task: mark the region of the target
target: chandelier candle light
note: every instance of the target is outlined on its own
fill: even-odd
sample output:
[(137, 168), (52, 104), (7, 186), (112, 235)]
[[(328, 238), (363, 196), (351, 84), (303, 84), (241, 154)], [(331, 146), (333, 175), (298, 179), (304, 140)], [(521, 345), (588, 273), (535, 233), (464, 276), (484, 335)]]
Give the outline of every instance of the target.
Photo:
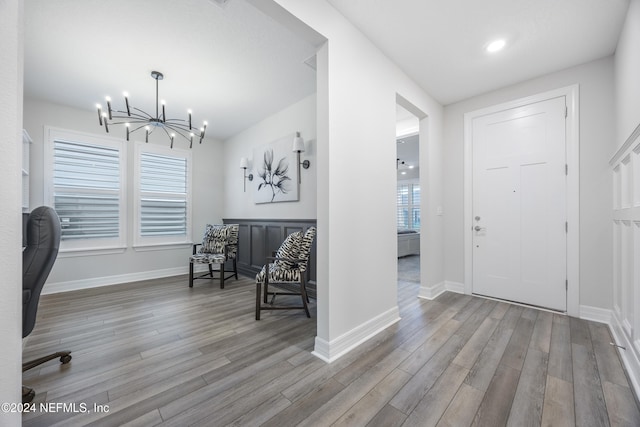
[[(130, 106), (127, 92), (123, 93), (126, 109), (126, 111), (116, 110), (112, 109), (111, 100), (109, 96), (106, 97), (107, 107), (107, 111), (102, 112), (102, 106), (97, 104), (99, 123), (101, 127), (104, 123), (105, 132), (109, 133), (109, 125), (119, 125), (124, 124), (126, 127), (126, 140), (129, 141), (130, 134), (142, 128), (145, 128), (145, 142), (148, 142), (149, 136), (154, 130), (159, 128), (163, 130), (170, 139), (171, 148), (173, 148), (174, 140), (176, 133), (190, 142), (190, 148), (192, 148), (194, 137), (198, 137), (201, 144), (206, 132), (207, 121), (203, 121), (203, 126), (199, 129), (192, 127), (192, 111), (188, 109), (188, 119), (168, 119), (165, 110), (165, 100), (158, 102), (158, 82), (163, 79), (163, 73), (156, 71), (151, 71), (151, 77), (156, 80), (156, 111), (154, 116), (138, 108)], [(161, 103), (161, 115), (159, 106)], [(113, 121), (114, 119), (123, 121)], [(132, 124), (135, 128), (131, 129)]]

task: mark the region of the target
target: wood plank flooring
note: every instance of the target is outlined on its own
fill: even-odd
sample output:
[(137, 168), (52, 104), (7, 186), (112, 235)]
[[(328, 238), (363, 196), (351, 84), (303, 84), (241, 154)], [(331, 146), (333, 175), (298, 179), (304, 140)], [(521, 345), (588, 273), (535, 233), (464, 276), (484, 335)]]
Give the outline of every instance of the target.
[[(186, 276), (168, 278), (42, 297), (36, 325), (24, 348), (24, 361), (64, 348), (72, 351), (73, 360), (66, 366), (54, 360), (23, 375), (24, 383), (36, 389), (35, 403), (76, 403), (76, 413), (57, 406), (50, 412), (37, 411), (23, 414), (23, 426), (294, 426), (601, 426), (640, 426), (640, 411), (606, 326), (552, 313), (449, 292), (432, 301), (417, 299), (418, 282), (401, 276), (398, 292), (402, 320), (330, 365), (312, 356), (315, 333), (315, 303), (309, 320), (301, 310), (264, 313), (261, 322), (254, 321), (254, 285), (252, 279), (231, 280), (222, 291), (215, 282), (199, 281), (189, 290)], [(89, 411), (82, 414), (82, 403)]]

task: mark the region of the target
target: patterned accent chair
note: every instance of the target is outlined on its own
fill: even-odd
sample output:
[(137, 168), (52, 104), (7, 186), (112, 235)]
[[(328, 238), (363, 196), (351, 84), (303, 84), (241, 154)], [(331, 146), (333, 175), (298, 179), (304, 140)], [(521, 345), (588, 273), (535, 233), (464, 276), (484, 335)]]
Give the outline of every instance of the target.
[[(256, 276), (256, 320), (260, 320), (261, 310), (277, 310), (300, 309), (305, 310), (307, 317), (311, 317), (308, 306), (309, 299), (307, 294), (306, 287), (308, 264), (312, 245), (316, 232), (316, 227), (310, 227), (305, 233), (299, 232), (292, 233), (287, 237), (273, 257), (267, 257), (267, 263)], [(288, 305), (278, 306), (274, 304), (277, 295), (300, 295), (302, 300), (302, 306), (292, 306)], [(271, 301), (267, 302), (270, 294), (272, 296)], [(278, 290), (270, 290), (271, 286)]]
[[(193, 253), (190, 257), (189, 262), (189, 287), (193, 287), (193, 281), (196, 279), (214, 279), (212, 264), (219, 264), (219, 272), (220, 288), (224, 289), (224, 281), (235, 276), (236, 281), (238, 278), (236, 256), (237, 258), (239, 224), (235, 224), (215, 225), (207, 224), (202, 243), (193, 244)], [(194, 264), (208, 264), (209, 272), (199, 276), (194, 277)], [(228, 260), (233, 262), (233, 273), (225, 278), (225, 264)]]

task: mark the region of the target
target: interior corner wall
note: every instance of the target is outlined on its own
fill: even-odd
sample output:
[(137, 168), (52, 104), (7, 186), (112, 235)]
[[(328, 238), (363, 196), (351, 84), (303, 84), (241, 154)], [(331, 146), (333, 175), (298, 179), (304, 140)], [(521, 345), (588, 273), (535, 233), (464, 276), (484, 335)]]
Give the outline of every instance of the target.
[[(78, 289), (172, 275), (188, 273), (188, 258), (192, 248), (166, 249), (147, 251), (136, 251), (133, 247), (133, 163), (134, 155), (133, 142), (127, 145), (127, 218), (126, 222), (127, 246), (124, 253), (66, 257), (59, 255), (43, 290), (45, 294), (65, 290)], [(49, 126), (100, 135), (105, 135), (97, 124), (95, 113), (25, 97), (24, 110), (24, 127), (32, 138), (30, 162), (30, 210), (44, 203), (44, 127)], [(222, 142), (206, 137), (202, 144), (193, 144), (192, 239), (200, 242), (206, 223), (221, 223), (223, 187), (215, 184), (223, 181)], [(110, 137), (125, 138), (121, 128), (112, 127)], [(150, 144), (168, 144), (162, 137), (154, 141), (150, 138)]]
[(640, 124), (640, 77), (640, 33), (640, 0), (631, 0), (624, 25), (618, 43), (615, 56), (616, 105), (617, 127), (617, 147), (621, 146), (631, 134)]
[[(421, 132), (421, 160), (428, 158), (433, 162), (440, 161), (442, 107), (404, 73), (325, 0), (304, 1), (276, 0), (278, 4), (329, 40), (322, 49), (327, 55), (318, 55), (318, 73), (326, 69), (326, 76), (318, 76), (318, 110), (325, 115), (327, 130), (318, 128), (318, 293), (327, 298), (318, 301), (318, 331), (315, 354), (323, 353), (330, 360), (358, 344), (358, 339), (365, 339), (397, 320), (397, 261), (395, 129), (396, 123), (396, 94), (400, 95), (428, 116), (429, 126), (425, 135)], [(442, 180), (437, 168), (426, 167), (420, 182), (430, 187), (426, 195), (434, 205), (440, 204)], [(433, 246), (441, 249), (431, 254), (429, 261), (437, 265), (443, 263), (441, 234), (433, 233), (426, 238), (435, 240)], [(435, 210), (423, 213), (423, 222), (438, 226)], [(324, 343), (325, 347), (319, 351), (319, 343)], [(327, 317), (321, 314), (326, 307)]]
[[(0, 402), (20, 404), (21, 382), (22, 294), (21, 290), (22, 276), (21, 267), (22, 263), (21, 254), (22, 231), (21, 220), (21, 198), (22, 140), (21, 136), (22, 120), (23, 54), (23, 2), (18, 0), (0, 1), (0, 60), (0, 142), (0, 192), (2, 199), (0, 206), (0, 264), (0, 282), (2, 286), (2, 296), (0, 300), (0, 336), (2, 340), (0, 347)], [(0, 426), (19, 426), (21, 422), (21, 412), (1, 411), (0, 416)]]
[[(312, 94), (277, 113), (224, 141), (224, 193), (223, 218), (260, 219), (317, 219), (316, 208), (317, 161), (316, 112), (316, 95)], [(253, 153), (253, 149), (290, 135), (292, 145), (294, 132), (299, 132), (305, 143), (305, 152), (301, 153), (301, 161), (310, 160), (310, 167), (306, 169), (300, 168), (301, 180), (299, 191), (299, 200), (295, 202), (271, 203), (255, 204), (254, 199), (255, 186), (258, 180)], [(243, 192), (243, 171), (239, 167), (240, 157), (248, 158), (250, 167), (245, 171), (248, 176), (251, 172), (254, 176), (253, 182), (246, 180), (246, 192)]]
[(614, 61), (612, 56), (553, 73), (476, 97), (446, 106), (444, 110), (445, 158), (445, 249), (445, 274), (447, 281), (464, 283), (464, 165), (464, 113), (579, 83), (579, 104), (580, 196), (580, 305), (608, 309), (612, 308), (612, 239), (611, 216), (612, 182), (608, 162), (615, 148), (614, 83)]

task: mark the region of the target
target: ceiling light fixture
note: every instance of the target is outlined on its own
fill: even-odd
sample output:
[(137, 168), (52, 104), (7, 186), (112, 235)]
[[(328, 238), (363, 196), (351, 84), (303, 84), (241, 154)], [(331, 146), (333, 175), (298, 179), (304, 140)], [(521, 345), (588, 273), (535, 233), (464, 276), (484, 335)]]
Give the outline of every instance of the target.
[(492, 53), (498, 52), (499, 51), (503, 49), (506, 45), (506, 41), (503, 39), (499, 39), (493, 41), (489, 43), (486, 47), (487, 52)]
[[(107, 111), (102, 112), (102, 106), (97, 104), (99, 123), (101, 127), (104, 123), (105, 132), (109, 133), (109, 125), (117, 125), (124, 124), (126, 127), (126, 140), (129, 141), (130, 135), (140, 129), (145, 128), (145, 142), (149, 142), (149, 136), (155, 129), (160, 129), (166, 133), (170, 140), (170, 145), (173, 149), (175, 134), (182, 136), (185, 140), (190, 141), (190, 148), (192, 148), (194, 137), (199, 139), (199, 143), (202, 143), (205, 133), (208, 121), (204, 121), (202, 127), (198, 129), (192, 126), (192, 111), (187, 109), (188, 119), (168, 119), (165, 112), (165, 101), (158, 102), (158, 82), (163, 79), (163, 73), (156, 71), (152, 71), (151, 76), (156, 82), (156, 110), (154, 116), (140, 109), (130, 105), (127, 92), (123, 93), (125, 102), (126, 110), (118, 110), (112, 109), (111, 100), (109, 96), (106, 97), (107, 107)], [(123, 121), (111, 121), (115, 119)], [(131, 126), (136, 127), (131, 130)]]

